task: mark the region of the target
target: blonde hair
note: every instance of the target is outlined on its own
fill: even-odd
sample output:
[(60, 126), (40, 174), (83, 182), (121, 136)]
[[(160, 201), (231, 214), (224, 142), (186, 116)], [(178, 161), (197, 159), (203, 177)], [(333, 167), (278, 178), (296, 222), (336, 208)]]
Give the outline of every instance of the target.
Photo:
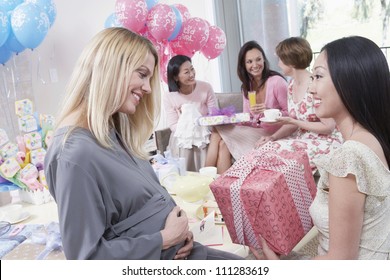
[[(159, 117), (160, 109), (160, 86), (158, 53), (152, 43), (147, 39), (124, 28), (107, 28), (97, 34), (85, 48), (82, 53), (73, 72), (67, 89), (67, 93), (57, 122), (59, 124), (70, 114), (77, 111), (84, 111), (84, 114), (80, 114), (76, 123), (76, 127), (88, 122), (88, 128), (102, 146), (108, 148), (112, 147), (112, 142), (109, 137), (110, 129), (115, 128), (121, 136), (127, 148), (135, 155), (141, 158), (147, 158), (147, 154), (143, 147), (153, 132), (155, 120)], [(153, 75), (150, 80), (152, 94), (145, 94), (138, 105), (135, 114), (126, 114), (117, 112), (127, 97), (129, 85), (132, 73), (142, 65), (149, 54), (153, 55), (155, 59), (155, 64)]]

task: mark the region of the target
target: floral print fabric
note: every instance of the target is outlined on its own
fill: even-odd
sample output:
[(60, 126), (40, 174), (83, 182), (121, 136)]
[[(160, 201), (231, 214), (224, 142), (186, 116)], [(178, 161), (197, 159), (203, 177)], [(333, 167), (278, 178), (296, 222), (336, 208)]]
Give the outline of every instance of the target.
[[(342, 145), (342, 137), (340, 132), (336, 128), (331, 134), (325, 135), (316, 133), (299, 128), (289, 137), (283, 138), (272, 142), (273, 148), (282, 151), (282, 150), (293, 151), (305, 150), (309, 157), (310, 165), (314, 173), (317, 170), (312, 160), (321, 155), (326, 154)], [(307, 92), (302, 100), (296, 103), (293, 99), (293, 80), (289, 83), (287, 96), (288, 98), (288, 112), (290, 117), (296, 119), (304, 121), (319, 121), (315, 114), (314, 104), (314, 100), (311, 93)]]

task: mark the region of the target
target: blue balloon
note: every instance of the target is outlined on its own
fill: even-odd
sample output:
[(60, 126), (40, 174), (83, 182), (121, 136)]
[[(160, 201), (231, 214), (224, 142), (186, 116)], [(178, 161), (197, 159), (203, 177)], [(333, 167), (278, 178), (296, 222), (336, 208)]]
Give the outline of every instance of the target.
[(12, 57), (12, 52), (5, 47), (3, 46), (4, 47), (0, 47), (0, 64), (4, 64), (3, 65)]
[(158, 0), (146, 0), (147, 7), (148, 11), (154, 6), (158, 3)]
[(24, 2), (22, 1), (24, 0), (0, 0), (0, 9), (2, 9), (8, 12), (8, 11), (12, 11), (15, 7)]
[(11, 29), (11, 31), (7, 40), (4, 45), (7, 49), (18, 54), (19, 53), (20, 53), (26, 49), (17, 39)]
[(122, 25), (116, 16), (116, 13), (111, 13), (113, 14), (109, 15), (105, 22), (104, 26), (105, 28), (114, 27), (122, 27)]
[(24, 47), (32, 49), (36, 48), (42, 42), (46, 35), (49, 29), (50, 25), (49, 19), (47, 15), (42, 8), (32, 3), (23, 3), (16, 7), (11, 14), (11, 27), (14, 34), (16, 38)]
[(7, 40), (11, 31), (11, 27), (9, 19), (6, 11), (0, 7), (0, 46), (2, 46)]
[(180, 12), (175, 6), (171, 5), (170, 7), (171, 7), (175, 14), (176, 18), (176, 23), (175, 28), (173, 32), (168, 39), (168, 41), (171, 41), (175, 39), (179, 34), (181, 30), (182, 26), (182, 17)]
[(25, 0), (26, 3), (32, 3), (40, 7), (45, 11), (49, 18), (50, 23), (50, 27), (52, 26), (56, 18), (57, 12), (55, 4), (52, 0)]

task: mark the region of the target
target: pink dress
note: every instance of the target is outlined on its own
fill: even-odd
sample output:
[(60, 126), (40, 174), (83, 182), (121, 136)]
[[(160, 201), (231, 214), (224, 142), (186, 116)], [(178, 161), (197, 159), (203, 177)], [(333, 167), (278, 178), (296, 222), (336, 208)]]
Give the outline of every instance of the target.
[[(312, 161), (320, 155), (327, 154), (332, 150), (340, 147), (343, 141), (341, 133), (336, 128), (331, 134), (325, 135), (316, 133), (299, 128), (291, 136), (277, 140), (272, 142), (272, 146), (278, 150), (287, 150), (289, 151), (306, 150), (308, 154), (310, 165), (314, 171), (317, 169)], [(309, 92), (307, 92), (302, 100), (296, 103), (293, 100), (293, 94), (292, 90), (293, 86), (293, 79), (288, 86), (288, 113), (291, 118), (293, 118), (304, 121), (311, 121), (316, 120), (314, 104), (314, 100)]]

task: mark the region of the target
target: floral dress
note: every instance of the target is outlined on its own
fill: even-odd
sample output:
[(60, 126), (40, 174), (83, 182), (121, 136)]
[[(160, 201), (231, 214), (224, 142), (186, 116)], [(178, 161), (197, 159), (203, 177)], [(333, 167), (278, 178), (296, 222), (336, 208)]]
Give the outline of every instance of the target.
[[(306, 150), (309, 158), (311, 168), (315, 171), (317, 170), (313, 161), (316, 157), (323, 154), (327, 154), (334, 149), (340, 147), (343, 141), (342, 138), (341, 133), (336, 129), (330, 134), (325, 135), (312, 132), (299, 128), (291, 136), (277, 140), (272, 142), (273, 148), (279, 150), (286, 150), (291, 151)], [(319, 121), (315, 114), (314, 101), (311, 93), (307, 92), (301, 101), (295, 103), (293, 99), (293, 80), (291, 81), (288, 88), (287, 98), (288, 96), (288, 108), (289, 116), (292, 118), (304, 121)]]

